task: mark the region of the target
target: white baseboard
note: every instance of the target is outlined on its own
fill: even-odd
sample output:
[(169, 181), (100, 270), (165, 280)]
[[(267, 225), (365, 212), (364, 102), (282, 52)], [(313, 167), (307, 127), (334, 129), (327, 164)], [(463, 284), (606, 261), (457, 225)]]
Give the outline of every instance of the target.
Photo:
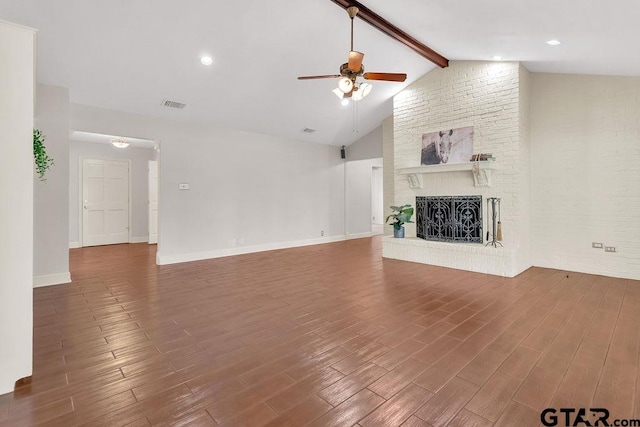
[[(146, 243), (148, 242), (148, 238), (147, 236), (144, 236), (140, 237), (132, 237), (129, 242), (130, 243)], [(79, 241), (75, 241), (73, 242), (69, 242), (69, 248), (71, 249), (80, 248), (82, 247)]]
[(33, 276), (33, 287), (35, 288), (54, 285), (62, 284), (71, 282), (71, 277), (69, 272), (64, 273), (54, 274), (49, 275)]
[(164, 255), (157, 253), (155, 262), (159, 265), (163, 265), (194, 261), (238, 255), (272, 250), (306, 246), (320, 244), (336, 242), (346, 240), (343, 235), (310, 239), (286, 242), (279, 242), (260, 245), (241, 247), (236, 247), (216, 250), (182, 254), (170, 255)]
[(372, 237), (374, 233), (370, 232), (366, 232), (364, 233), (348, 234), (347, 236), (347, 240), (355, 239)]

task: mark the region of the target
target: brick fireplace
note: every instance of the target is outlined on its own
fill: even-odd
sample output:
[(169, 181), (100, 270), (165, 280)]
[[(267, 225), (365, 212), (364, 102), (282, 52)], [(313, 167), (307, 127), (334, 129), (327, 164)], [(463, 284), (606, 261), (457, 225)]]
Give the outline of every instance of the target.
[[(440, 199), (440, 212), (457, 209), (446, 202), (448, 197), (457, 197), (463, 200), (470, 194), (479, 198), (479, 210), (465, 219), (474, 224), (473, 230), (464, 228), (459, 219), (448, 219), (440, 222), (426, 214), (418, 214), (414, 220), (418, 224), (407, 224), (405, 239), (383, 238), (383, 256), (385, 257), (513, 277), (531, 266), (530, 229), (529, 124), (528, 114), (529, 72), (518, 63), (492, 62), (452, 61), (447, 68), (433, 70), (394, 97), (392, 157), (393, 165), (393, 201), (395, 205), (412, 204), (418, 211), (423, 201)], [(490, 186), (477, 186), (470, 167), (456, 169), (451, 165), (420, 166), (421, 137), (424, 133), (474, 126), (473, 153), (492, 153), (496, 159)], [(484, 247), (482, 231), (487, 229), (487, 217), (483, 215), (482, 201), (489, 197), (502, 198), (501, 220), (504, 237), (503, 248)], [(405, 173), (409, 169), (413, 175), (420, 175), (419, 185)]]

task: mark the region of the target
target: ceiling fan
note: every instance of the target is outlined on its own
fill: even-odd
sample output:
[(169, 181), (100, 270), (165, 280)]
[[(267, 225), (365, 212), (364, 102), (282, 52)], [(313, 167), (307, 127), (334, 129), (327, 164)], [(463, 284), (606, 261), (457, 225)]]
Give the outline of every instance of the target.
[(403, 73), (364, 72), (363, 60), (364, 54), (353, 49), (353, 33), (354, 19), (358, 13), (359, 9), (355, 6), (347, 7), (347, 12), (351, 21), (351, 49), (348, 57), (348, 61), (340, 66), (340, 74), (328, 75), (304, 76), (297, 77), (300, 80), (321, 79), (328, 78), (339, 78), (338, 87), (332, 91), (340, 98), (351, 98), (355, 101), (359, 101), (363, 98), (371, 91), (372, 87), (370, 83), (357, 81), (359, 76), (366, 80), (372, 80), (398, 82), (405, 82), (407, 75)]

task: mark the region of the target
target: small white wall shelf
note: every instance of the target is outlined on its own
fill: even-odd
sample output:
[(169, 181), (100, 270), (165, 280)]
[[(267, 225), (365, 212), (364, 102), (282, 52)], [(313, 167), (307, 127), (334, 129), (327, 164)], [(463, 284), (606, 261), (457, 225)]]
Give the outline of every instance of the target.
[(488, 160), (485, 161), (450, 164), (441, 164), (397, 169), (397, 172), (402, 175), (407, 175), (409, 182), (411, 188), (422, 188), (423, 184), (422, 178), (424, 174), (465, 171), (471, 171), (474, 178), (474, 184), (476, 187), (491, 186), (491, 181), (492, 171), (495, 170), (495, 161)]

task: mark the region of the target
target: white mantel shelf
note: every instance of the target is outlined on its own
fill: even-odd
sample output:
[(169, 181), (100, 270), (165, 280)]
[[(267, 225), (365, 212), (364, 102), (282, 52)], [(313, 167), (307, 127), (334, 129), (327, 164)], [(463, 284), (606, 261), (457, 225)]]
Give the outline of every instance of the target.
[[(445, 164), (431, 165), (415, 167), (401, 168), (397, 169), (397, 173), (401, 175), (407, 175), (411, 188), (422, 188), (422, 175), (425, 174), (449, 172), (467, 171), (471, 171), (474, 177), (474, 182), (476, 187), (485, 186), (491, 186), (491, 179), (492, 171), (496, 169), (495, 165), (495, 161), (490, 160), (486, 161), (472, 162), (465, 163)], [(476, 163), (478, 168), (474, 170)]]

